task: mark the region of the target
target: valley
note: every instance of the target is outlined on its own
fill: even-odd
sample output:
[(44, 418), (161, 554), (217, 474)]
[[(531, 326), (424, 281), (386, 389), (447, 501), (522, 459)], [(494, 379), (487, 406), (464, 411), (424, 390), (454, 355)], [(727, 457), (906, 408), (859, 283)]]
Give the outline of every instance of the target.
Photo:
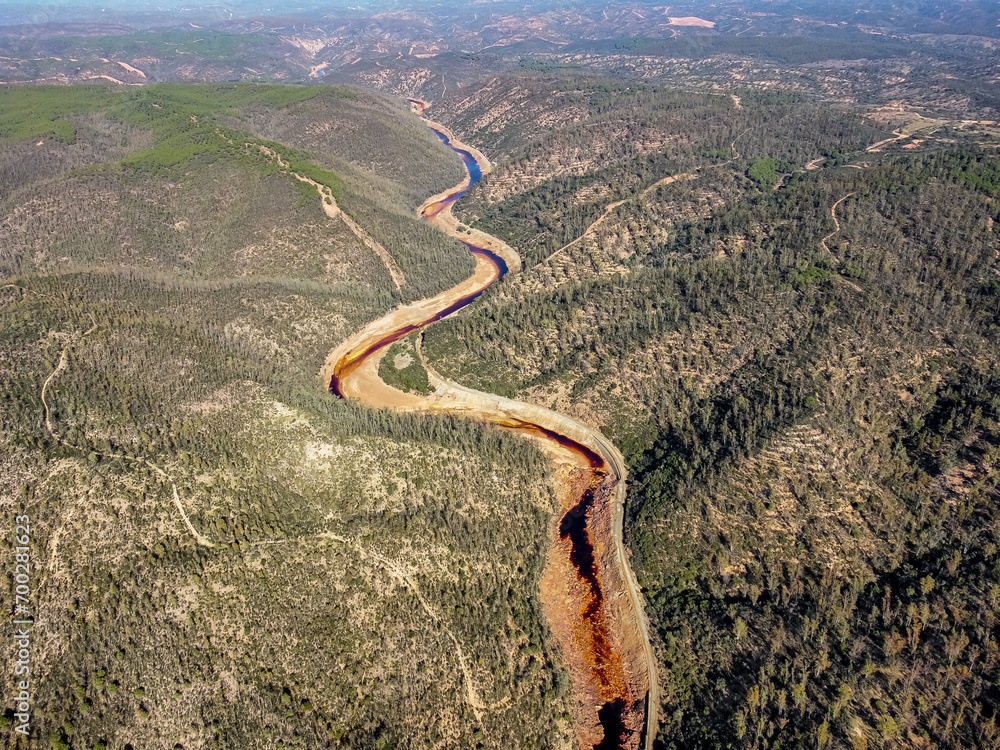
[[(433, 396), (404, 395), (380, 382), (378, 365), (391, 343), (463, 308), (510, 270), (520, 268), (520, 257), (493, 237), (480, 240), (458, 233), (450, 216), (452, 204), (489, 171), (489, 162), (442, 132), (440, 125), (429, 123), (447, 144), (476, 169), (457, 188), (427, 200), (419, 212), (454, 237), (463, 240), (479, 260), (476, 275), (438, 297), (395, 310), (342, 344), (328, 357), (322, 378), (338, 396), (353, 396), (372, 406), (428, 412), (451, 412), (501, 426), (534, 439), (558, 466), (561, 521), (556, 515), (542, 588), (542, 600), (573, 676), (576, 708), (574, 722), (581, 746), (634, 748), (651, 747), (655, 735), (657, 698), (656, 671), (639, 594), (621, 544), (621, 522), (625, 480), (624, 461), (612, 444), (583, 426), (549, 410), (462, 388), (429, 371)], [(627, 594), (627, 606), (611, 604), (622, 592)]]
[[(109, 4), (0, 8), (0, 518), (31, 517), (32, 737), (18, 741), (9, 704), (0, 710), (4, 748), (241, 750), (245, 748), (785, 750), (993, 750), (998, 741), (1000, 562), (1000, 92), (995, 2), (762, 2), (654, 6), (647, 3), (410, 4), (195, 7)], [(14, 573), (0, 587), (14, 601)]]
[[(123, 100), (104, 90), (83, 90), (73, 138), (60, 141), (37, 131), (4, 151), (3, 419), (5, 503), (20, 502), (33, 517), (40, 576), (38, 606), (34, 724), (42, 736), (76, 746), (207, 742), (241, 747), (261, 736), (273, 745), (398, 742), (438, 736), (438, 742), (519, 744), (534, 735), (547, 744), (571, 738), (570, 685), (536, 597), (555, 500), (548, 493), (548, 463), (534, 447), (461, 418), (394, 415), (333, 399), (315, 380), (332, 343), (397, 306), (445, 291), (475, 269), (465, 246), (417, 219), (418, 196), (443, 191), (463, 174), (436, 137), (399, 102), (370, 93), (320, 92), (289, 106), (280, 90), (224, 88), (203, 91), (150, 87)], [(327, 145), (322, 167), (274, 131), (318, 112), (323, 123), (392, 127), (399, 149), (377, 155), (395, 164), (396, 183), (367, 171), (363, 139), (352, 138), (347, 152)], [(333, 209), (334, 204), (386, 250), (405, 275), (398, 290), (382, 259)], [(51, 93), (41, 88), (23, 92), (36, 112)], [(120, 123), (137, 111), (152, 119), (133, 130)], [(426, 275), (443, 257), (452, 272)], [(215, 113), (228, 97), (227, 126)], [(259, 150), (263, 144), (291, 168)]]

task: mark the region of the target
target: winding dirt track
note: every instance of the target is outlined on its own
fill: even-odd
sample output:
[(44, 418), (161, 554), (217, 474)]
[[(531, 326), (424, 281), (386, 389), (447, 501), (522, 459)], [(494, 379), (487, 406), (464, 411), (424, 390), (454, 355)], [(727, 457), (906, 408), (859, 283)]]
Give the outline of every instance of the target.
[(310, 184), (316, 188), (320, 198), (322, 207), (327, 216), (335, 219), (339, 218), (358, 239), (377, 255), (388, 271), (397, 290), (401, 292), (402, 287), (406, 282), (405, 276), (393, 257), (384, 247), (373, 238), (345, 212), (338, 205), (330, 188), (308, 177), (292, 171), (289, 164), (283, 160), (280, 154), (265, 146), (259, 146), (259, 151), (266, 156), (274, 160), (284, 169), (299, 181)]
[(821, 239), (820, 244), (823, 250), (828, 254), (832, 254), (832, 252), (826, 243), (841, 230), (840, 223), (837, 217), (836, 212), (837, 207), (845, 200), (853, 195), (855, 193), (851, 192), (837, 200), (832, 206), (830, 211), (832, 219), (835, 225), (835, 230)]
[[(688, 172), (668, 176), (660, 179), (644, 189), (638, 195), (616, 201), (608, 204), (600, 217), (587, 227), (581, 235), (554, 251), (538, 264), (543, 265), (549, 262), (564, 251), (582, 241), (602, 224), (615, 209), (624, 204), (637, 199), (644, 199), (652, 192), (661, 187), (680, 181), (694, 179), (704, 170), (726, 166), (742, 157), (735, 146), (736, 141), (750, 130), (749, 129), (735, 137), (731, 144), (732, 157), (727, 161), (705, 167), (697, 167)], [(737, 100), (737, 109), (740, 104)]]
[[(184, 524), (197, 543), (207, 547), (215, 547), (214, 543), (195, 529), (185, 511), (176, 484), (171, 476), (156, 464), (144, 458), (118, 453), (99, 453), (95, 451), (94, 455), (107, 459), (127, 461), (144, 465), (170, 484), (172, 489), (172, 500)], [(78, 336), (74, 335), (61, 351), (59, 362), (43, 383), (40, 396), (44, 411), (46, 429), (54, 440), (71, 449), (82, 452), (87, 452), (64, 438), (56, 432), (51, 419), (51, 408), (47, 398), (49, 388), (53, 380), (59, 376), (67, 367), (67, 355), (71, 347), (79, 340), (93, 332), (98, 327), (95, 320), (93, 326)]]
[[(599, 481), (598, 504), (591, 513), (610, 520), (591, 524), (594, 548), (605, 555), (599, 560), (607, 622), (611, 624), (610, 639), (618, 653), (622, 678), (628, 685), (627, 694), (638, 697), (637, 706), (625, 714), (631, 733), (621, 747), (639, 748), (639, 731), (644, 729), (646, 750), (651, 750), (656, 733), (659, 702), (655, 660), (639, 586), (629, 565), (622, 541), (626, 473), (624, 460), (618, 450), (601, 434), (561, 414), (545, 408), (476, 391), (444, 379), (424, 362), (435, 392), (428, 396), (401, 392), (385, 384), (378, 376), (378, 367), (391, 342), (434, 322), (445, 312), (465, 305), (501, 276), (499, 263), (478, 252), (474, 275), (452, 288), (431, 298), (401, 306), (369, 324), (330, 353), (320, 373), (324, 384), (345, 398), (357, 399), (371, 406), (407, 411), (456, 413), (513, 430), (533, 438), (556, 465), (556, 473), (569, 493), (583, 472), (590, 471)], [(520, 270), (520, 258), (514, 250), (495, 237), (476, 230), (459, 232), (459, 224), (451, 213), (451, 201), (468, 187), (472, 176), (468, 176), (457, 187), (426, 200), (419, 214), (449, 235), (477, 248), (484, 248), (499, 257), (511, 273)], [(581, 721), (575, 723), (581, 746), (593, 745), (598, 707), (592, 700), (601, 693), (591, 685), (584, 685), (587, 669), (572, 670)], [(451, 146), (472, 155), (485, 175), (490, 169), (490, 162), (475, 149), (457, 141), (446, 127), (425, 119), (429, 126), (448, 137)], [(575, 641), (564, 637), (559, 639), (567, 662), (586, 663), (594, 673), (593, 658), (572, 653)], [(580, 623), (552, 624), (558, 639), (560, 632), (580, 633)], [(596, 454), (599, 468), (584, 456)], [(646, 713), (644, 727), (640, 714), (644, 707)], [(578, 446), (567, 445), (566, 437)]]

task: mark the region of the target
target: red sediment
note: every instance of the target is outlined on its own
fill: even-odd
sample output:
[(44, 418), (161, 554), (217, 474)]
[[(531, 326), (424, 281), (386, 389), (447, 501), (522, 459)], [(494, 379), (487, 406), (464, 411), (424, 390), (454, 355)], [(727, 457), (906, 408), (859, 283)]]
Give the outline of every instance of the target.
[[(614, 477), (602, 456), (585, 445), (541, 425), (499, 415), (491, 422), (513, 431), (554, 442), (582, 457), (590, 469), (576, 472), (562, 488), (571, 490), (562, 500), (564, 514), (553, 523), (552, 545), (541, 585), (546, 614), (560, 644), (574, 684), (576, 730), (581, 747), (593, 746), (596, 750), (637, 749), (641, 738), (644, 696), (636, 695), (636, 669), (620, 655), (635, 650), (626, 636), (615, 631), (624, 614), (621, 603), (610, 603), (605, 596), (605, 585), (613, 591), (624, 587), (607, 544), (599, 542), (612, 534), (611, 511)], [(329, 387), (334, 394), (344, 397), (340, 384), (370, 357), (400, 339), (467, 306), (508, 271), (505, 261), (490, 250), (465, 243), (471, 252), (490, 261), (496, 272), (480, 289), (453, 302), (419, 322), (406, 324), (342, 356), (334, 365)], [(421, 217), (433, 220), (467, 190), (469, 186), (459, 188), (421, 210)], [(464, 158), (470, 155), (455, 148)]]
[(458, 197), (449, 197), (427, 205), (421, 210), (421, 217), (428, 220), (434, 219), (444, 210), (455, 201)]
[(582, 444), (545, 427), (518, 419), (505, 419), (503, 420), (496, 420), (495, 424), (520, 432), (534, 436), (540, 436), (555, 441), (560, 445), (576, 453), (586, 459), (592, 469), (599, 469), (603, 477), (606, 464), (604, 457)]
[(366, 359), (375, 353), (410, 334), (446, 317), (469, 304), (477, 298), (506, 272), (506, 266), (500, 258), (490, 251), (471, 247), (470, 251), (489, 261), (495, 267), (495, 275), (483, 288), (459, 299), (420, 322), (403, 326), (386, 334), (361, 350), (349, 352), (336, 363), (328, 388), (337, 396), (345, 398), (340, 385), (342, 381), (364, 363)]
[(642, 646), (622, 627), (628, 616), (623, 599), (616, 594), (624, 587), (614, 563), (612, 533), (612, 500), (616, 478), (600, 469), (572, 470), (560, 485), (562, 513), (554, 519), (550, 530), (552, 545), (541, 583), (543, 605), (556, 638), (562, 647), (565, 663), (574, 683), (574, 724), (580, 748), (638, 750), (642, 736), (645, 706), (644, 667), (639, 656)]

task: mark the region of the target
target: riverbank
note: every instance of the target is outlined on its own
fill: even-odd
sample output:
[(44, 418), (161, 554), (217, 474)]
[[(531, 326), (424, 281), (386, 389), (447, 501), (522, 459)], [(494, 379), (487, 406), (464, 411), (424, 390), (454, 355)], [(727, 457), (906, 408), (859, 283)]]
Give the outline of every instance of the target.
[(431, 197), (420, 206), (420, 215), (448, 234), (464, 242), (477, 257), (476, 271), (469, 279), (432, 298), (397, 308), (342, 343), (328, 357), (320, 374), (325, 384), (343, 398), (355, 398), (372, 406), (408, 411), (451, 412), (504, 427), (535, 440), (553, 462), (558, 507), (550, 525), (550, 547), (539, 596), (572, 678), (574, 728), (581, 747), (638, 749), (646, 733), (646, 748), (651, 747), (658, 705), (655, 672), (641, 600), (618, 538), (624, 492), (624, 462), (615, 448), (591, 429), (550, 409), (475, 391), (442, 378), (420, 355), (435, 391), (428, 396), (401, 392), (383, 383), (378, 375), (378, 365), (391, 343), (471, 303), (506, 272), (520, 270), (519, 254), (499, 239), (459, 224), (450, 208), (492, 165), (479, 151), (456, 140), (449, 129), (424, 119), (466, 163), (468, 176), (452, 189)]

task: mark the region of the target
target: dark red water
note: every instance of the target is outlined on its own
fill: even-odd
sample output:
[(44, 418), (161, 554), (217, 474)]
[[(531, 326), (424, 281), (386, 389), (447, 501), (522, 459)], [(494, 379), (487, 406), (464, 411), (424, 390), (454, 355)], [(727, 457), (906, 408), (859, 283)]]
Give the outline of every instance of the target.
[[(592, 536), (590, 532), (590, 514), (596, 499), (595, 489), (604, 477), (604, 472), (595, 470), (590, 486), (583, 494), (577, 504), (564, 515), (559, 530), (561, 539), (569, 539), (571, 545), (570, 560), (583, 583), (588, 587), (589, 595), (585, 601), (582, 617), (590, 625), (589, 646), (595, 665), (595, 676), (603, 688), (613, 690), (617, 682), (617, 666), (613, 659), (613, 650), (608, 627), (604, 614), (604, 598), (597, 567)], [(604, 730), (604, 739), (594, 749), (599, 750), (620, 748), (626, 734), (626, 728), (623, 720), (626, 703), (623, 698), (616, 698), (605, 703), (599, 713), (599, 721)]]
[(564, 539), (569, 538), (571, 543), (571, 561), (582, 579), (587, 582), (591, 591), (592, 598), (586, 611), (588, 615), (593, 616), (599, 611), (603, 596), (597, 574), (596, 562), (588, 528), (588, 516), (595, 499), (593, 489), (588, 489), (584, 493), (579, 502), (565, 514), (560, 525), (560, 537)]
[[(609, 633), (603, 610), (604, 597), (598, 573), (589, 521), (595, 498), (595, 491), (606, 475), (606, 462), (602, 456), (581, 443), (541, 425), (516, 419), (498, 421), (503, 427), (527, 434), (545, 437), (585, 458), (591, 469), (589, 486), (575, 506), (564, 515), (559, 530), (562, 539), (569, 539), (571, 546), (570, 560), (589, 593), (581, 616), (590, 626), (588, 647), (594, 667), (594, 676), (603, 692), (613, 689), (618, 682)], [(370, 356), (413, 332), (444, 318), (468, 305), (509, 271), (502, 258), (488, 249), (464, 242), (470, 252), (489, 261), (496, 270), (496, 275), (483, 288), (456, 301), (419, 323), (405, 325), (383, 336), (358, 353), (350, 352), (336, 363), (329, 390), (343, 399), (341, 382)], [(599, 720), (604, 730), (604, 738), (594, 750), (614, 750), (620, 747), (627, 733), (624, 721), (626, 705), (624, 698), (618, 697), (605, 703), (599, 711)], [(454, 146), (446, 134), (434, 129), (439, 138), (461, 156), (469, 172), (471, 184), (424, 208), (423, 218), (433, 218), (467, 192), (483, 176), (480, 167), (470, 152)]]
[(602, 470), (602, 475), (606, 463), (603, 457), (583, 444), (543, 426), (517, 419), (508, 419), (502, 424), (508, 428), (532, 434), (541, 435), (553, 441), (585, 458), (592, 469)]
[(626, 706), (625, 701), (619, 698), (608, 702), (599, 710), (599, 721), (604, 730), (604, 738), (599, 744), (594, 746), (594, 750), (619, 750), (628, 733), (623, 720)]

